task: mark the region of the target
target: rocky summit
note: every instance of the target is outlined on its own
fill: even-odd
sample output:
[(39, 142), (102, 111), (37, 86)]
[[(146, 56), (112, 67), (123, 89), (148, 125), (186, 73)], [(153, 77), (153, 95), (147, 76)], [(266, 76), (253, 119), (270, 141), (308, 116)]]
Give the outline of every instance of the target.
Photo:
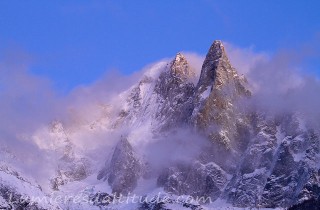
[[(205, 58), (198, 79), (196, 70), (182, 53), (178, 53), (173, 60), (160, 62), (147, 69), (138, 82), (103, 106), (101, 113), (92, 120), (70, 124), (56, 121), (47, 127), (36, 130), (31, 137), (37, 144), (41, 139), (52, 142), (48, 147), (38, 144), (41, 151), (51, 154), (50, 158), (54, 160), (48, 178), (48, 186), (43, 186), (17, 171), (19, 159), (15, 158), (14, 151), (3, 150), (0, 168), (0, 208), (29, 209), (177, 209), (271, 208), (319, 209), (320, 195), (320, 132), (299, 112), (271, 112), (253, 105), (252, 99), (255, 95), (244, 75), (240, 75), (230, 62), (222, 42), (214, 41)], [(63, 196), (69, 194), (86, 195), (90, 202), (73, 203), (69, 200), (63, 203), (45, 202), (32, 202), (32, 197), (36, 195), (50, 199), (56, 194)], [(97, 150), (89, 151), (77, 144), (79, 138), (90, 138), (90, 144), (95, 144), (95, 140), (102, 137), (111, 144), (104, 144)], [(152, 199), (124, 204), (118, 201), (123, 196), (127, 198), (133, 194)], [(188, 196), (194, 199), (201, 197), (206, 199), (199, 202), (176, 199)], [(160, 200), (153, 199), (157, 192), (161, 192)], [(103, 204), (103, 198), (112, 198)], [(104, 154), (97, 156), (97, 151)], [(27, 199), (20, 201), (22, 196)]]

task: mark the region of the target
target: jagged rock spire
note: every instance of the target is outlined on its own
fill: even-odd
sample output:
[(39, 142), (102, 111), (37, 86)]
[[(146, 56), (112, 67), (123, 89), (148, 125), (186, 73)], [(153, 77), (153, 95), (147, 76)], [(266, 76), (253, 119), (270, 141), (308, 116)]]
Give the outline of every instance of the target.
[(215, 40), (211, 46), (207, 55), (207, 59), (205, 60), (216, 60), (223, 57), (227, 57), (226, 54), (225, 49), (222, 43), (223, 42), (219, 40)]
[(195, 76), (195, 74), (194, 72), (189, 65), (188, 61), (187, 60), (183, 54), (179, 52), (175, 57), (171, 63), (170, 70), (172, 76), (177, 77), (183, 80), (186, 80)]
[[(230, 148), (236, 138), (237, 132), (237, 126), (242, 123), (237, 121), (237, 116), (240, 116), (240, 112), (234, 105), (241, 97), (250, 95), (250, 91), (246, 87), (246, 80), (238, 75), (235, 69), (231, 65), (229, 60), (226, 54), (225, 49), (221, 41), (214, 41), (207, 54), (203, 64), (199, 81), (196, 90), (195, 101), (194, 103), (195, 107), (192, 115), (192, 119), (196, 127), (208, 134), (212, 140), (224, 145), (228, 148)], [(211, 129), (212, 125), (218, 126), (221, 130)]]
[(161, 105), (156, 113), (156, 118), (160, 120), (161, 130), (166, 130), (175, 126), (179, 126), (186, 123), (190, 114), (192, 110), (192, 105), (194, 93), (194, 85), (192, 82), (195, 77), (195, 73), (188, 63), (187, 59), (180, 53), (178, 53), (175, 58), (171, 61), (167, 67), (166, 71), (162, 72), (155, 86), (154, 90), (157, 96), (157, 100)]
[(232, 75), (228, 75), (228, 73), (235, 74), (237, 73), (234, 71), (226, 54), (225, 49), (221, 41), (217, 40), (215, 41), (214, 41), (209, 50), (207, 54), (204, 62), (202, 68), (199, 81), (198, 84), (199, 91), (202, 92), (206, 90), (208, 86), (212, 86), (215, 82), (221, 83)]
[(141, 163), (129, 142), (126, 137), (121, 136), (121, 138), (114, 150), (111, 161), (109, 166), (108, 164), (104, 169), (100, 171), (97, 178), (107, 180), (112, 189), (113, 193), (117, 194), (121, 194), (125, 195), (132, 191), (136, 186), (138, 178), (140, 177), (142, 168), (142, 164)]

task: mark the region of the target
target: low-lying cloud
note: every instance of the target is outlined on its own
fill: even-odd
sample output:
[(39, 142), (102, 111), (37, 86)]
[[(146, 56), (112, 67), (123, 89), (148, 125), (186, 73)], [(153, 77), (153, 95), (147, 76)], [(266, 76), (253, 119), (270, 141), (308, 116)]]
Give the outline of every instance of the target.
[[(114, 71), (108, 73), (91, 85), (75, 87), (67, 96), (59, 96), (48, 79), (29, 73), (31, 63), (27, 55), (14, 53), (0, 60), (0, 141), (1, 147), (8, 147), (16, 153), (28, 160), (27, 166), (36, 168), (37, 164), (45, 165), (49, 157), (43, 159), (43, 163), (36, 162), (37, 157), (46, 155), (33, 141), (31, 137), (34, 132), (41, 127), (49, 125), (52, 120), (61, 120), (71, 131), (74, 126), (78, 129), (87, 123), (92, 122), (104, 114), (102, 108), (111, 103), (117, 103), (116, 99), (119, 94), (138, 82), (145, 69), (132, 75), (123, 75)], [(224, 43), (232, 64), (239, 72), (247, 77), (254, 94), (252, 100), (256, 106), (274, 112), (301, 112), (316, 123), (320, 117), (319, 111), (320, 103), (320, 83), (318, 78), (305, 68), (304, 63), (310, 54), (317, 57), (319, 53), (310, 46), (311, 50), (283, 51), (278, 52), (272, 55), (262, 52), (255, 52), (253, 48), (240, 48), (228, 43)], [(186, 158), (183, 154), (185, 148), (182, 144), (188, 144), (190, 138), (186, 138), (189, 134), (182, 132), (180, 136), (176, 136), (173, 140), (176, 144), (177, 151), (169, 151), (165, 142), (153, 142), (148, 147), (148, 154), (155, 165), (162, 165), (158, 162), (169, 162), (181, 158)], [(79, 138), (78, 144), (82, 147), (88, 143), (100, 145), (92, 148), (98, 148), (102, 152), (109, 153), (120, 133), (112, 135), (105, 133), (89, 133), (85, 135), (73, 135), (73, 138)], [(199, 77), (202, 64), (205, 56), (192, 53), (184, 53)], [(190, 152), (196, 155), (198, 150), (196, 146)], [(162, 152), (169, 152), (173, 156), (162, 156)], [(72, 139), (73, 143), (77, 145), (77, 139)], [(108, 156), (106, 153), (101, 156)], [(159, 154), (154, 156), (150, 154)], [(116, 111), (111, 113), (116, 114)]]
[(315, 75), (306, 65), (310, 58), (315, 58), (320, 57), (319, 47), (309, 44), (303, 45), (298, 49), (292, 50), (281, 50), (272, 55), (269, 55), (265, 53), (254, 52), (252, 48), (241, 49), (226, 43), (227, 51), (229, 52), (230, 60), (237, 69), (247, 77), (253, 93), (252, 101), (256, 107), (275, 113), (283, 113), (298, 112), (314, 122), (319, 121), (320, 117), (320, 96), (319, 98), (320, 84), (319, 75)]

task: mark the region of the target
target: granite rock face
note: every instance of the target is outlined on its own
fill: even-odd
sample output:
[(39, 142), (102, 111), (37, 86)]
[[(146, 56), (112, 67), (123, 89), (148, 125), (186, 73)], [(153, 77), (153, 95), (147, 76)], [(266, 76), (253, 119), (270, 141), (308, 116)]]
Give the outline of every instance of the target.
[[(92, 171), (92, 161), (84, 155), (80, 155), (63, 124), (55, 121), (51, 126), (50, 135), (55, 143), (53, 149), (57, 155), (56, 175), (51, 179), (52, 188), (59, 192), (63, 186), (73, 182), (83, 183), (92, 173), (98, 173), (97, 178), (110, 186), (113, 192), (92, 192), (89, 197), (97, 202), (94, 205), (100, 208), (108, 207), (118, 209), (111, 202), (121, 195), (127, 195), (143, 188), (139, 183), (154, 181), (154, 188), (163, 189), (171, 199), (143, 203), (135, 209), (173, 209), (177, 206), (192, 209), (205, 209), (199, 204), (192, 204), (174, 200), (175, 196), (185, 195), (195, 197), (210, 198), (211, 201), (222, 200), (235, 207), (246, 208), (266, 208), (317, 209), (319, 201), (320, 185), (320, 131), (300, 113), (276, 112), (267, 111), (251, 104), (255, 93), (251, 92), (247, 80), (233, 68), (221, 41), (214, 41), (206, 56), (200, 72), (200, 78), (196, 78), (196, 72), (183, 54), (179, 53), (170, 61), (166, 61), (155, 64), (146, 71), (137, 83), (119, 95), (115, 104), (109, 104), (105, 118), (95, 120), (90, 133), (101, 127), (106, 134), (118, 134), (122, 136), (110, 153), (111, 158), (106, 161), (100, 172)], [(7, 192), (12, 193), (17, 199), (24, 192), (0, 179), (0, 207), (8, 204)], [(41, 194), (41, 190), (15, 173), (10, 173), (0, 168), (1, 178), (15, 177), (19, 183), (23, 183)], [(152, 160), (145, 157), (149, 156), (160, 160), (165, 159), (158, 168), (151, 164)], [(188, 141), (175, 142), (173, 136), (184, 139), (193, 138), (193, 135), (198, 137)], [(177, 150), (179, 154), (177, 159), (169, 159), (174, 156)], [(107, 198), (111, 201), (103, 204), (103, 198)], [(181, 137), (177, 135), (181, 130), (185, 131)], [(150, 164), (155, 170), (150, 172)]]
[[(238, 207), (287, 207), (308, 199), (318, 199), (319, 179), (318, 175), (319, 165), (319, 134), (309, 126), (305, 125), (303, 117), (295, 113), (284, 113), (280, 114), (266, 113), (250, 106), (246, 106), (252, 95), (246, 78), (238, 74), (231, 64), (221, 41), (214, 41), (205, 58), (198, 83), (194, 85), (191, 81), (195, 74), (184, 56), (180, 53), (170, 62), (163, 67), (161, 73), (155, 77), (145, 77), (132, 91), (128, 99), (133, 108), (128, 111), (130, 119), (135, 119), (135, 126), (151, 121), (153, 134), (170, 136), (170, 130), (180, 127), (190, 129), (207, 139), (212, 144), (202, 149), (201, 153), (192, 162), (174, 162), (157, 176), (157, 184), (166, 191), (178, 195), (207, 196), (214, 200), (220, 198)], [(137, 176), (139, 170), (132, 169)], [(129, 119), (125, 117), (125, 122)], [(147, 92), (145, 87), (147, 83)]]
[(138, 84), (130, 89), (128, 94), (125, 106), (121, 111), (117, 120), (116, 121), (115, 126), (123, 126), (134, 127), (141, 126), (144, 124), (152, 124), (151, 130), (157, 133), (162, 131), (166, 131), (173, 126), (176, 127), (187, 124), (188, 120), (193, 108), (193, 99), (195, 88), (192, 82), (195, 78), (194, 70), (192, 69), (184, 56), (179, 52), (171, 62), (160, 64), (155, 66), (155, 71), (160, 73), (145, 74)]
[(204, 133), (215, 142), (219, 144), (224, 145), (226, 149), (234, 148), (238, 146), (242, 134), (237, 130), (247, 127), (248, 119), (244, 114), (241, 106), (237, 105), (251, 95), (251, 93), (247, 87), (247, 82), (245, 78), (238, 75), (236, 71), (231, 65), (225, 51), (224, 47), (220, 41), (215, 41), (210, 48), (203, 64), (199, 81), (197, 87), (194, 103), (194, 108), (191, 120), (194, 126)]
[[(317, 173), (319, 166), (315, 161), (318, 161), (319, 143), (319, 137), (313, 131), (302, 127), (296, 115), (291, 114), (275, 117), (258, 116), (256, 128), (256, 137), (253, 139), (243, 157), (236, 172), (226, 188), (224, 196), (229, 202), (236, 206), (243, 207), (249, 206), (254, 207), (266, 207), (270, 208), (281, 207), (288, 207), (304, 200), (317, 199), (317, 194), (319, 187), (319, 179)], [(311, 155), (307, 154), (314, 153)]]
[(157, 96), (157, 101), (159, 109), (157, 111), (155, 117), (161, 126), (161, 129), (167, 130), (178, 125), (179, 126), (186, 125), (193, 108), (193, 100), (195, 88), (193, 83), (190, 81), (194, 79), (195, 74), (189, 65), (185, 57), (180, 53), (178, 53), (175, 58), (168, 66), (166, 70), (160, 74), (159, 78), (156, 83), (154, 91)]
[(112, 193), (119, 195), (126, 195), (130, 192), (136, 187), (138, 179), (141, 177), (143, 170), (143, 165), (135, 153), (132, 147), (126, 138), (122, 137), (119, 142), (116, 146), (113, 153), (111, 161), (106, 163), (106, 167), (98, 174), (98, 179), (102, 179), (107, 180), (112, 189)]
[(197, 161), (190, 165), (186, 164), (178, 164), (177, 166), (171, 167), (166, 170), (159, 176), (158, 181), (158, 186), (163, 186), (166, 191), (172, 193), (179, 195), (190, 195), (196, 197), (208, 196), (213, 199), (215, 199), (219, 197), (224, 187), (227, 182), (227, 174), (217, 165), (213, 163), (203, 164)]

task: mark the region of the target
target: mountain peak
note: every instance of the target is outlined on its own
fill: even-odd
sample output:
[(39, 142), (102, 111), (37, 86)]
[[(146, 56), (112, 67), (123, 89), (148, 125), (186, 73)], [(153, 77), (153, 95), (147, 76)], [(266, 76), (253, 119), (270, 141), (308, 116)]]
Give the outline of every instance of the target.
[(215, 40), (211, 46), (207, 54), (203, 64), (201, 72), (199, 81), (198, 86), (201, 92), (205, 91), (208, 87), (213, 85), (216, 81), (218, 76), (226, 75), (229, 73), (226, 71), (232, 71), (232, 67), (226, 54), (225, 49), (221, 41), (219, 40)]
[(175, 57), (174, 62), (180, 62), (185, 60), (186, 62), (186, 59), (184, 55), (180, 52), (178, 52)]
[(97, 179), (107, 180), (112, 189), (112, 193), (119, 195), (121, 194), (126, 195), (134, 189), (137, 184), (137, 180), (138, 180), (142, 172), (142, 164), (139, 159), (129, 141), (126, 136), (121, 136), (120, 140), (117, 144), (113, 152), (111, 160), (106, 162), (105, 167), (98, 173)]
[(175, 57), (171, 63), (170, 68), (170, 72), (172, 76), (180, 78), (184, 80), (194, 77), (195, 73), (192, 70), (186, 58), (181, 52), (177, 53)]
[[(194, 113), (193, 113), (195, 125), (199, 128), (209, 133), (210, 138), (224, 145), (227, 150), (236, 141), (234, 124), (235, 120), (235, 113), (237, 113), (237, 109), (233, 105), (241, 96), (249, 96), (250, 92), (246, 87), (245, 81), (239, 77), (236, 71), (232, 66), (227, 56), (222, 42), (217, 40), (213, 42), (207, 54), (201, 70), (201, 73), (196, 92), (196, 107)], [(211, 124), (215, 124), (221, 127), (221, 132), (217, 132), (209, 127), (207, 126)]]
[(222, 42), (223, 41), (218, 40), (215, 40), (211, 46), (207, 55), (210, 59), (211, 60), (216, 60), (220, 58), (227, 57), (226, 54), (224, 46)]

